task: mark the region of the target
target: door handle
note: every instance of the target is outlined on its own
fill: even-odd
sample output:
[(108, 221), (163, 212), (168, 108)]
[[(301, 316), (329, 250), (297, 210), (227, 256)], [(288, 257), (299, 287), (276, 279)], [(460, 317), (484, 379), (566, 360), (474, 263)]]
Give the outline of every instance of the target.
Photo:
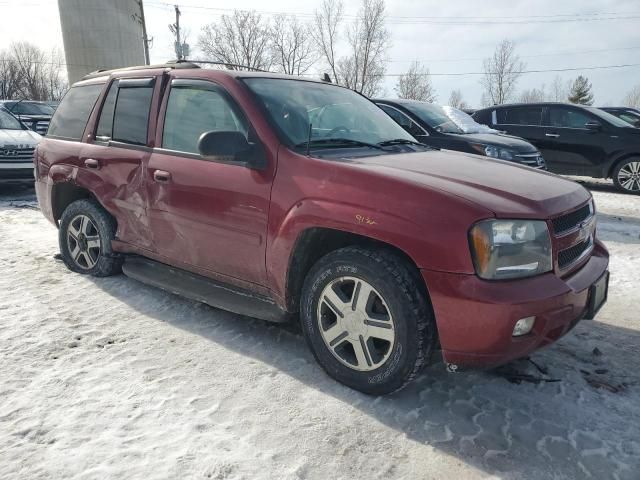
[(545, 135), (548, 137), (555, 138), (559, 138), (560, 135), (559, 134), (551, 133), (546, 133)]
[(84, 165), (88, 168), (93, 169), (98, 169), (100, 168), (100, 164), (98, 160), (93, 159), (89, 158), (84, 161)]
[(155, 170), (153, 175), (156, 182), (166, 183), (167, 181), (168, 183), (171, 178), (171, 174), (168, 172), (160, 170)]

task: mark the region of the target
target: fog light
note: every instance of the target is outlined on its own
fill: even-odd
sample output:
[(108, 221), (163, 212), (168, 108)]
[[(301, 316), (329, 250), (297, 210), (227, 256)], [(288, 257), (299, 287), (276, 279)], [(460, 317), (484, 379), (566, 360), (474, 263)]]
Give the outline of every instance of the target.
[(514, 327), (512, 336), (516, 337), (528, 334), (532, 330), (535, 320), (535, 315), (530, 317), (523, 318), (518, 320)]

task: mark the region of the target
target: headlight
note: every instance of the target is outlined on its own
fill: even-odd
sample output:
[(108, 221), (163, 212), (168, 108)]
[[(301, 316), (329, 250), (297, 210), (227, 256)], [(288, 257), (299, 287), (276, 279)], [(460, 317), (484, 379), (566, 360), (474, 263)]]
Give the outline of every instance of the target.
[(510, 161), (514, 159), (514, 152), (510, 150), (498, 147), (491, 145), (473, 144), (472, 147), (480, 153), (486, 156)]
[(522, 278), (544, 273), (552, 270), (552, 251), (550, 237), (546, 222), (542, 221), (512, 220), (487, 220), (478, 223), (470, 230), (469, 237), (472, 255), (476, 272), (481, 278), (492, 280)]

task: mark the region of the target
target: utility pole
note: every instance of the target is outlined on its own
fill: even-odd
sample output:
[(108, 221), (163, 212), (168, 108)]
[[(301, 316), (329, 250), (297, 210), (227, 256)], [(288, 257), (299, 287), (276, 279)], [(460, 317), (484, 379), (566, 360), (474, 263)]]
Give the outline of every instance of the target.
[(139, 7), (141, 13), (133, 15), (134, 19), (138, 21), (141, 25), (143, 34), (143, 44), (145, 60), (145, 64), (150, 65), (149, 45), (153, 40), (148, 38), (147, 34), (145, 17), (143, 4), (143, 0), (135, 0)]
[(176, 38), (175, 47), (176, 54), (178, 60), (182, 60), (184, 58), (183, 51), (183, 47), (180, 36), (180, 19), (181, 13), (178, 5), (174, 5), (175, 9), (176, 21), (174, 24), (170, 24), (169, 27), (170, 31), (174, 34)]

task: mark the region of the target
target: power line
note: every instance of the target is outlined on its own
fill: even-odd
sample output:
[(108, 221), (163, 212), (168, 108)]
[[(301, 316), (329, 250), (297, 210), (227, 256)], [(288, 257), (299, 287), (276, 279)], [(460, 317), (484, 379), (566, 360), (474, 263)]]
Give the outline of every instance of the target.
[[(640, 66), (640, 62), (636, 64), (628, 64), (612, 65), (600, 66), (578, 67), (569, 68), (547, 69), (524, 70), (511, 72), (517, 74), (542, 73), (562, 72), (573, 71), (591, 70), (614, 69)], [(457, 72), (455, 73), (425, 73), (420, 75), (439, 76), (447, 76), (484, 75), (488, 72)], [(405, 74), (393, 73), (395, 74), (384, 74), (385, 77), (398, 77)], [(494, 75), (498, 73), (489, 72), (489, 74)]]
[[(640, 62), (635, 64), (625, 64), (598, 66), (577, 67), (552, 69), (536, 69), (516, 71), (512, 73), (518, 74), (541, 73), (566, 72), (569, 71), (594, 70), (614, 69), (640, 66)], [(446, 76), (485, 75), (487, 72), (453, 72), (449, 73), (441, 72), (430, 73), (421, 74), (423, 75), (438, 76)], [(100, 66), (85, 64), (73, 64), (54, 62), (30, 62), (37, 64), (64, 66), (90, 67), (98, 69)], [(401, 73), (393, 73), (389, 74), (383, 74), (384, 77), (398, 77), (405, 74)], [(298, 75), (301, 76), (317, 76), (317, 74), (309, 73)], [(10, 60), (0, 59), (0, 62), (7, 62)], [(210, 62), (203, 61), (199, 63), (208, 63)]]
[[(597, 53), (619, 51), (625, 51), (629, 50), (640, 49), (640, 46), (633, 46), (629, 47), (625, 47), (605, 49), (576, 51), (570, 51), (551, 53), (547, 53), (531, 55), (521, 55), (520, 58), (533, 58), (550, 57), (568, 55), (573, 55)], [(461, 58), (439, 59), (404, 59), (406, 60), (393, 59), (387, 60), (391, 63), (410, 62), (417, 60), (424, 64), (433, 63), (446, 63), (450, 62), (473, 61), (483, 60), (487, 57), (465, 57)]]
[[(396, 16), (390, 15), (386, 16), (387, 24), (402, 24), (406, 25), (417, 24), (471, 25), (519, 24), (546, 23), (585, 22), (617, 20), (625, 21), (640, 18), (640, 12), (604, 12), (600, 13), (590, 13), (546, 15), (506, 16), (415, 16)], [(312, 12), (291, 12), (248, 9), (214, 7), (203, 5), (187, 5), (181, 4), (182, 8), (207, 10), (221, 12), (220, 16), (226, 12), (241, 11), (254, 11), (259, 14), (272, 15), (286, 15), (305, 18), (312, 18), (316, 14)], [(149, 1), (146, 3), (152, 6), (171, 7), (169, 3), (158, 1)], [(342, 14), (345, 19), (356, 19), (357, 15)]]

